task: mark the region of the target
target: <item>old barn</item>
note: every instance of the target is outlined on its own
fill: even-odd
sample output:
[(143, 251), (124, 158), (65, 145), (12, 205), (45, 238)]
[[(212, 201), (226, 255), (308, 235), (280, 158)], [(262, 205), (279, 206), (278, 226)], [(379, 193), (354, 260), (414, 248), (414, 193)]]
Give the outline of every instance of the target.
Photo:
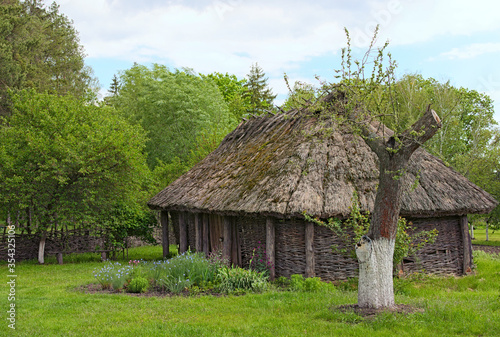
[[(208, 252), (220, 249), (236, 265), (247, 266), (254, 250), (260, 244), (265, 245), (268, 256), (275, 266), (274, 274), (278, 276), (296, 274), (320, 277), (325, 280), (344, 279), (357, 276), (357, 259), (332, 251), (332, 246), (337, 247), (344, 244), (331, 230), (305, 221), (303, 212), (324, 219), (331, 217), (345, 218), (349, 215), (354, 191), (358, 194), (362, 211), (372, 211), (378, 182), (378, 158), (359, 136), (347, 132), (330, 120), (294, 110), (287, 113), (254, 117), (241, 123), (234, 131), (227, 135), (218, 148), (190, 170), (151, 199), (148, 206), (161, 212), (164, 247), (168, 247), (168, 229), (170, 220), (181, 252), (188, 250)], [(423, 149), (418, 149), (413, 155), (405, 177), (406, 187), (401, 215), (411, 221), (419, 230), (437, 228), (439, 232), (436, 242), (425, 247), (415, 255), (404, 260), (404, 271), (424, 271), (430, 273), (461, 275), (472, 266), (471, 244), (467, 223), (467, 214), (488, 213), (498, 204), (493, 197)], [(386, 128), (382, 131), (387, 135), (392, 132)]]

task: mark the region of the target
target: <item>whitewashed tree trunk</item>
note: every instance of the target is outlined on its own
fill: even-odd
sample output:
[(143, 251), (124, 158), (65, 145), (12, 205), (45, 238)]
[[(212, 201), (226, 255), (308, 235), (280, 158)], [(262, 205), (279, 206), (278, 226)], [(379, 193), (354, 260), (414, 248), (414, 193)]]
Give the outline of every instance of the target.
[(44, 256), (45, 250), (46, 236), (47, 236), (45, 232), (42, 235), (41, 240), (40, 238), (38, 257), (38, 261), (40, 264), (44, 264)]
[(363, 236), (356, 246), (356, 254), (358, 258), (359, 264), (358, 299), (358, 305), (361, 307), (378, 308), (394, 306), (393, 277), (393, 258), (395, 241), (384, 238), (372, 240), (367, 236)]
[(396, 136), (387, 134), (383, 136), (378, 134), (379, 128), (371, 122), (360, 128), (366, 144), (375, 152), (379, 160), (379, 183), (376, 194), (370, 227), (367, 233), (356, 246), (356, 251), (359, 263), (358, 298), (358, 306), (368, 308), (394, 307), (393, 276), (393, 259), (395, 240), (397, 231), (399, 214), (401, 209), (403, 190), (407, 189), (403, 184), (405, 172), (412, 154), (422, 144), (433, 136), (441, 125), (439, 117), (429, 106), (423, 116), (407, 130)]

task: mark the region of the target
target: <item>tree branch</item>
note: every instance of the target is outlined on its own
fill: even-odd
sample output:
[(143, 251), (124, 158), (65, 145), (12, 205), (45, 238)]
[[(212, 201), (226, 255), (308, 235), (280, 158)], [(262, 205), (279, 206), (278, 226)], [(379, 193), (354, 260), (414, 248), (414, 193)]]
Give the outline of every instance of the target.
[(402, 150), (404, 155), (410, 156), (415, 150), (432, 137), (435, 136), (434, 135), (442, 125), (439, 117), (435, 111), (431, 109), (429, 105), (426, 111), (423, 116), (408, 129), (401, 133), (398, 138), (402, 141)]

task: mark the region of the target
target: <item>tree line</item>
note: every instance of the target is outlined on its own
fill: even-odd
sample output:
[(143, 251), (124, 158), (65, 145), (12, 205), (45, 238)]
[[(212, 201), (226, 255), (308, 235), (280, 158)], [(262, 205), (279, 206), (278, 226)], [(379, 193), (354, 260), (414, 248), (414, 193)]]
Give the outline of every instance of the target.
[[(115, 75), (109, 89), (109, 94), (102, 102), (97, 99), (98, 83), (84, 61), (85, 55), (72, 21), (60, 12), (56, 3), (46, 8), (40, 0), (4, 0), (0, 7), (0, 217), (10, 223), (17, 221), (29, 222), (33, 232), (42, 236), (57, 224), (82, 222), (105, 227), (109, 244), (113, 247), (122, 247), (124, 237), (138, 235), (151, 240), (151, 225), (155, 223), (154, 215), (146, 207), (147, 200), (215, 149), (221, 141), (245, 116), (309, 106), (321, 101), (322, 90), (311, 85), (297, 82), (290, 89), (288, 97), (279, 108), (274, 106), (275, 94), (270, 90), (264, 71), (254, 63), (245, 79), (226, 73), (199, 74), (191, 69), (171, 69), (159, 64), (148, 66), (137, 64)], [(487, 95), (416, 75), (406, 75), (390, 84), (391, 90), (383, 90), (381, 86), (374, 86), (368, 105), (386, 125), (398, 132), (406, 129), (417, 120), (425, 105), (430, 103), (443, 119), (443, 127), (425, 144), (426, 148), (487, 191), (500, 198), (498, 162), (500, 151), (492, 101)], [(396, 114), (384, 115), (387, 91), (395, 93)], [(485, 218), (492, 226), (500, 224), (500, 211), (496, 210)]]
[[(247, 79), (239, 79), (234, 75), (216, 73), (205, 75), (186, 68), (171, 70), (159, 63), (148, 67), (137, 64), (114, 77), (109, 94), (102, 103), (97, 100), (98, 86), (90, 68), (84, 64), (85, 55), (72, 21), (60, 12), (55, 3), (46, 8), (40, 0), (8, 0), (1, 3), (0, 11), (0, 216), (6, 224), (24, 223), (28, 231), (40, 237), (40, 247), (50, 229), (80, 223), (103, 228), (109, 249), (123, 248), (124, 237), (135, 235), (153, 241), (151, 228), (156, 222), (154, 214), (145, 207), (148, 199), (217, 147), (222, 138), (236, 126), (244, 115), (271, 109), (274, 97), (268, 88), (264, 73), (257, 64), (253, 65)], [(39, 260), (44, 261), (42, 251)]]

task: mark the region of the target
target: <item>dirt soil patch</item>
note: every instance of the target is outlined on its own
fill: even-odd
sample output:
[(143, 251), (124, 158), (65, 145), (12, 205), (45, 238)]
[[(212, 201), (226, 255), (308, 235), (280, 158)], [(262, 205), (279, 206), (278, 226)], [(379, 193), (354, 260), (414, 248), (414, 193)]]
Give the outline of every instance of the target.
[(103, 289), (100, 284), (88, 284), (76, 288), (76, 290), (87, 294), (120, 294), (129, 296), (142, 297), (162, 297), (185, 296), (183, 297), (192, 296), (206, 295), (219, 296), (224, 296), (224, 294), (219, 293), (212, 290), (208, 290), (194, 294), (188, 290), (185, 290), (177, 294), (156, 289), (150, 289), (146, 292), (142, 293), (130, 293), (123, 290)]

